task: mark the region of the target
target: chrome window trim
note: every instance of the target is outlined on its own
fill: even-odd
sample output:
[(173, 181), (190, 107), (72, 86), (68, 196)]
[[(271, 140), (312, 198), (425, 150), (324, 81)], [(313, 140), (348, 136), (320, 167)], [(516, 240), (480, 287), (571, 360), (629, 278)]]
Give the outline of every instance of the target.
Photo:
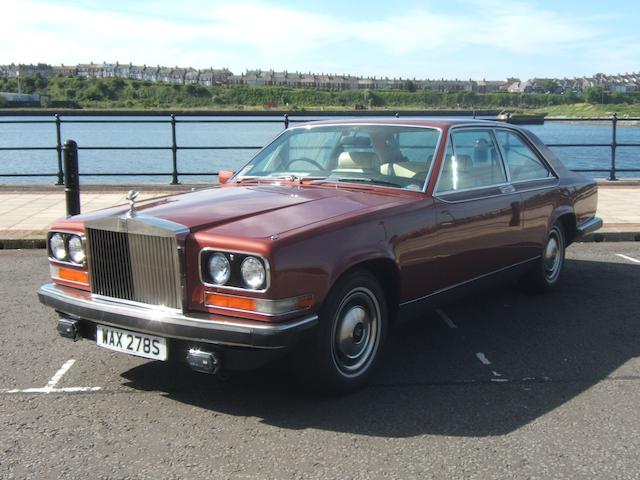
[[(488, 125), (472, 125), (453, 126), (450, 128), (447, 137), (447, 142), (445, 146), (444, 155), (442, 159), (436, 183), (434, 187), (433, 196), (440, 199), (442, 195), (465, 192), (472, 192), (472, 191), (511, 185), (505, 162), (502, 158), (497, 140), (494, 135), (492, 126)], [(452, 190), (448, 190), (441, 192), (437, 191), (440, 181), (442, 177), (442, 173), (446, 159), (446, 152), (450, 144), (455, 157), (455, 151), (451, 137), (452, 130), (459, 128), (471, 130), (484, 130), (488, 131), (493, 140), (498, 151), (504, 173), (507, 178), (506, 182), (462, 189)], [(473, 198), (473, 200), (496, 197), (502, 195), (506, 193), (500, 193), (502, 194)], [(516, 193), (518, 192), (507, 192), (506, 194)], [(453, 202), (446, 202), (449, 203), (458, 203), (458, 201)], [(460, 201), (468, 201), (472, 199), (462, 200)]]
[[(514, 195), (522, 192), (515, 190), (511, 192), (501, 192), (497, 194), (491, 195), (482, 196), (459, 200), (447, 200), (441, 197), (436, 197), (441, 201), (450, 204), (464, 203), (466, 202), (475, 201), (494, 198), (500, 197), (508, 195)], [(456, 193), (459, 191), (450, 191), (446, 193)], [(493, 188), (492, 186), (488, 188)], [(472, 190), (467, 190), (470, 191)]]
[[(354, 185), (361, 186), (363, 185), (379, 187), (387, 189), (418, 193), (418, 192), (425, 193), (432, 174), (434, 165), (443, 136), (443, 128), (434, 126), (418, 125), (407, 123), (390, 123), (368, 122), (355, 122), (353, 123), (317, 123), (303, 124), (286, 129), (274, 138), (275, 139), (256, 153), (252, 159), (240, 168), (238, 172), (242, 171), (249, 163), (265, 149), (276, 141), (286, 132), (300, 129), (307, 130), (322, 127), (328, 127), (344, 125), (353, 126), (377, 126), (400, 127), (408, 127), (418, 129), (434, 130), (440, 132), (435, 147), (433, 157), (421, 190), (412, 190), (407, 188), (373, 184), (353, 183)], [(335, 182), (328, 179), (320, 181), (331, 183), (350, 183), (346, 180), (339, 182)], [(236, 180), (237, 174), (229, 180)], [(269, 176), (263, 179), (268, 180)]]
[(528, 263), (535, 261), (541, 258), (541, 255), (519, 262), (501, 268), (475, 277), (443, 288), (424, 296), (401, 303), (400, 306), (405, 306), (416, 302), (421, 301), (456, 288), (484, 278), (507, 270)]
[[(522, 140), (524, 144), (528, 147), (541, 162), (545, 168), (547, 168), (552, 175), (558, 179), (559, 179), (559, 176), (555, 170), (533, 143), (529, 141), (529, 140), (523, 132), (517, 129), (511, 128), (507, 128), (503, 126), (497, 126), (499, 127), (494, 127), (494, 131), (503, 130), (507, 132), (512, 133)], [(530, 181), (535, 179), (528, 179), (526, 180), (520, 180), (517, 182)], [(502, 154), (502, 149), (498, 143), (498, 147)], [(552, 177), (545, 177), (542, 179), (547, 179)], [(505, 166), (506, 164), (506, 158), (505, 160)]]
[[(55, 229), (47, 232), (46, 242), (46, 246), (48, 259), (51, 262), (58, 264), (76, 267), (87, 267), (87, 256), (86, 237), (85, 233), (80, 233), (68, 230), (63, 230)], [(50, 248), (50, 238), (56, 233), (62, 233), (68, 235), (73, 235), (81, 237), (82, 244), (85, 254), (85, 258), (82, 263), (78, 263), (71, 261), (65, 261), (56, 259), (51, 253)]]
[[(453, 130), (460, 129), (487, 129), (492, 130), (496, 145), (503, 162), (503, 167), (506, 171), (511, 184), (516, 185), (529, 182), (554, 179), (559, 182), (560, 177), (557, 172), (540, 151), (526, 136), (521, 130), (510, 126), (504, 125), (483, 124), (479, 125), (471, 123), (467, 123), (450, 126), (447, 136), (447, 142), (445, 146), (444, 153), (438, 174), (438, 178), (434, 187), (433, 196), (439, 198), (439, 195), (445, 194), (449, 194), (454, 192), (469, 191), (481, 188), (491, 188), (493, 185), (462, 190), (449, 190), (442, 192), (438, 192), (437, 190), (441, 177), (447, 149), (451, 141), (451, 134)], [(494, 133), (499, 130), (503, 130), (514, 134), (524, 142), (539, 159), (544, 166), (549, 170), (552, 176), (543, 178), (520, 180), (514, 182), (511, 178), (507, 163), (505, 159), (501, 148)], [(545, 187), (523, 190), (517, 192), (533, 191), (551, 187)], [(481, 198), (491, 198), (489, 197), (478, 197)], [(499, 187), (501, 185), (494, 185)]]
[[(268, 291), (271, 285), (271, 270), (269, 261), (265, 256), (252, 252), (236, 250), (221, 249), (212, 247), (203, 247), (198, 254), (198, 268), (199, 278), (202, 284), (208, 287), (221, 289), (225, 289), (231, 291), (236, 291), (258, 293), (264, 293)], [(211, 251), (232, 254), (238, 254), (252, 256), (261, 259), (265, 268), (265, 288), (261, 289), (254, 289), (238, 287), (223, 285), (219, 285), (212, 283), (205, 282), (202, 274), (203, 266), (202, 260), (203, 254), (208, 251)]]

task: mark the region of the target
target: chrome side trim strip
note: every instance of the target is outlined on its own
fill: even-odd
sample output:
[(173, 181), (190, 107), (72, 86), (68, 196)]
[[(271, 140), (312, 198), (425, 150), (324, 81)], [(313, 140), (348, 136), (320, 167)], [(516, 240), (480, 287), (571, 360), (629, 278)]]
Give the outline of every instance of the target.
[(536, 257), (510, 265), (488, 273), (484, 274), (462, 282), (444, 288), (436, 291), (430, 294), (405, 302), (401, 303), (400, 306), (405, 306), (416, 302), (421, 301), (456, 288), (493, 275), (510, 269), (528, 263), (535, 261), (541, 258), (541, 256), (536, 256)]

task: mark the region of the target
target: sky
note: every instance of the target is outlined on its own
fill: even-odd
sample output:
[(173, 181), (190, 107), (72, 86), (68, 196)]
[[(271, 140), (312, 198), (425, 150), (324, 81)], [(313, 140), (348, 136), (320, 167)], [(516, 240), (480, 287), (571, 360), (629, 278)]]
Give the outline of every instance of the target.
[(539, 0), (369, 0), (365, 1), (327, 0), (172, 0), (109, 0), (1, 0), (0, 4), (3, 20), (0, 30), (0, 63), (34, 63), (65, 64), (113, 62), (203, 68), (227, 68), (238, 74), (248, 69), (266, 69), (385, 77), (487, 79), (584, 76), (600, 72), (609, 74), (640, 71), (639, 1)]

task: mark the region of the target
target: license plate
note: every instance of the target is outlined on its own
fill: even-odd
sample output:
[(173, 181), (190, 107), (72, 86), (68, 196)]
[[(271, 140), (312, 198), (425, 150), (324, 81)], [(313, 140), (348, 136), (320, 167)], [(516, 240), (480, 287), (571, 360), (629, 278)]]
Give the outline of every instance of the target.
[(142, 333), (129, 331), (102, 325), (97, 325), (96, 345), (112, 350), (152, 359), (164, 361), (167, 359), (167, 343), (165, 338), (155, 336)]

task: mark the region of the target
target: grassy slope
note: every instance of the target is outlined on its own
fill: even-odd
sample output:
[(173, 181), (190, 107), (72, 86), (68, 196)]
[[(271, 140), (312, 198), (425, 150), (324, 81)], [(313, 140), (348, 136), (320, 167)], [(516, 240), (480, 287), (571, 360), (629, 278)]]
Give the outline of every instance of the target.
[(538, 109), (525, 110), (524, 113), (545, 113), (550, 116), (588, 117), (609, 117), (615, 112), (619, 116), (640, 117), (640, 104), (634, 104), (596, 105), (584, 103), (577, 103), (579, 104), (550, 106)]

